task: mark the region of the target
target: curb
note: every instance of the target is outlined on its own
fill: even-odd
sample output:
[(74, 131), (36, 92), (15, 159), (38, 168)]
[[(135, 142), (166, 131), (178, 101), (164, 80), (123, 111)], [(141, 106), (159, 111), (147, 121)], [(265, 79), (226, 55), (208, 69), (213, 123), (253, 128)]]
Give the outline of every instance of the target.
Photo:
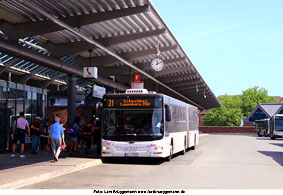
[(16, 189), (25, 186), (40, 182), (50, 179), (60, 176), (78, 171), (95, 166), (102, 164), (102, 161), (97, 159), (92, 161), (91, 161), (75, 165), (72, 166), (68, 166), (60, 170), (54, 170), (47, 173), (44, 173), (36, 176), (32, 176), (24, 179), (20, 179), (15, 181), (0, 185), (0, 189)]

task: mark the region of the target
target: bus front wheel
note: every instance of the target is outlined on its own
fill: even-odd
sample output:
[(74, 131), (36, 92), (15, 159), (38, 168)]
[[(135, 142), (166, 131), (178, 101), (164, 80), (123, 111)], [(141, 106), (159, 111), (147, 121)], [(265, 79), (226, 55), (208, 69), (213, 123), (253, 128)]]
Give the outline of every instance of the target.
[(165, 159), (169, 162), (170, 161), (171, 161), (173, 154), (173, 145), (171, 145), (170, 152), (169, 156)]
[(196, 143), (196, 135), (194, 141), (194, 147), (193, 145), (192, 150), (195, 150), (197, 146)]
[(186, 151), (186, 136), (184, 142), (184, 147), (181, 154), (184, 155), (185, 155)]

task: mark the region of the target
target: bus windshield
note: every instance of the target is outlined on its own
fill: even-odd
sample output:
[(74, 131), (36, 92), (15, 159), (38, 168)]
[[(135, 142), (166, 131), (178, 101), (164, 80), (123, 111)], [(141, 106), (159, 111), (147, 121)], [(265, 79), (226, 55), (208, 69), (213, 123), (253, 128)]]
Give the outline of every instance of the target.
[(255, 127), (256, 129), (260, 128), (264, 128), (267, 129), (268, 127), (268, 121), (255, 121)]
[(275, 130), (278, 131), (283, 131), (283, 116), (276, 116), (275, 119)]
[(161, 108), (149, 108), (147, 109), (106, 109), (104, 112), (103, 128), (103, 132), (102, 137), (105, 139), (116, 141), (140, 141), (161, 139), (163, 136), (163, 114)]

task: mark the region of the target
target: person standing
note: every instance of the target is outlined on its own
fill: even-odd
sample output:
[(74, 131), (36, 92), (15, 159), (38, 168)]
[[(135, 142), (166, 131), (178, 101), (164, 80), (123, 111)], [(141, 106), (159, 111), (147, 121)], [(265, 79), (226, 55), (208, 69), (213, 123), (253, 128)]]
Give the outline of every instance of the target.
[(24, 151), (25, 138), (26, 128), (27, 130), (28, 136), (30, 136), (30, 130), (28, 122), (25, 118), (24, 120), (24, 112), (20, 112), (20, 116), (15, 122), (13, 128), (13, 137), (12, 154), (10, 155), (13, 159), (15, 157), (15, 153), (16, 145), (19, 139), (20, 141), (21, 146), (20, 149), (20, 158), (25, 158)]
[(99, 118), (97, 117), (95, 118), (94, 133), (94, 139), (97, 145), (97, 156), (101, 156), (101, 122)]
[(32, 140), (32, 149), (31, 153), (33, 154), (37, 154), (39, 152), (40, 140), (40, 136), (42, 128), (41, 121), (40, 117), (37, 116), (35, 120), (31, 125), (31, 126), (30, 130), (31, 128)]
[(80, 118), (78, 117), (77, 116), (74, 120), (72, 127), (73, 131), (74, 138), (73, 136), (72, 139), (72, 143), (69, 154), (72, 154), (73, 150), (74, 150), (75, 153), (77, 153), (78, 141), (78, 135), (80, 127)]
[(58, 161), (58, 160), (61, 150), (62, 143), (65, 144), (64, 135), (63, 127), (62, 126), (59, 122), (60, 122), (60, 118), (59, 117), (55, 117), (55, 123), (53, 123), (50, 129), (48, 140), (48, 144), (51, 144), (51, 147), (53, 152), (54, 158), (54, 162)]
[(87, 126), (84, 127), (84, 139), (86, 143), (86, 155), (90, 155), (90, 151), (91, 145), (92, 137), (94, 130), (94, 124), (93, 120), (90, 120), (87, 125)]

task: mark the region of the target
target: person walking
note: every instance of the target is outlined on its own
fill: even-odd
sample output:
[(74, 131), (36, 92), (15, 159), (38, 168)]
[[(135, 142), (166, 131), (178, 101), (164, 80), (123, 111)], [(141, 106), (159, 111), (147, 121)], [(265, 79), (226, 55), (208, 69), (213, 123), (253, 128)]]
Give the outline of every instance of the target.
[(31, 153), (34, 154), (40, 153), (39, 152), (40, 140), (40, 136), (42, 128), (41, 122), (41, 118), (37, 116), (35, 119), (35, 120), (31, 125), (30, 130), (31, 128), (32, 142), (32, 149)]
[(19, 115), (20, 115), (18, 119), (15, 122), (13, 128), (13, 137), (12, 154), (10, 155), (13, 159), (15, 157), (15, 153), (16, 145), (18, 141), (19, 139), (21, 144), (20, 149), (20, 158), (25, 158), (24, 151), (25, 137), (26, 129), (29, 137), (30, 135), (30, 130), (28, 122), (25, 118), (24, 120), (24, 112), (20, 112)]
[(53, 123), (50, 129), (48, 140), (48, 144), (51, 144), (51, 147), (53, 152), (54, 158), (54, 162), (58, 161), (61, 150), (62, 143), (65, 144), (64, 135), (63, 127), (62, 126), (59, 122), (60, 122), (60, 118), (59, 117), (55, 117), (55, 123)]

